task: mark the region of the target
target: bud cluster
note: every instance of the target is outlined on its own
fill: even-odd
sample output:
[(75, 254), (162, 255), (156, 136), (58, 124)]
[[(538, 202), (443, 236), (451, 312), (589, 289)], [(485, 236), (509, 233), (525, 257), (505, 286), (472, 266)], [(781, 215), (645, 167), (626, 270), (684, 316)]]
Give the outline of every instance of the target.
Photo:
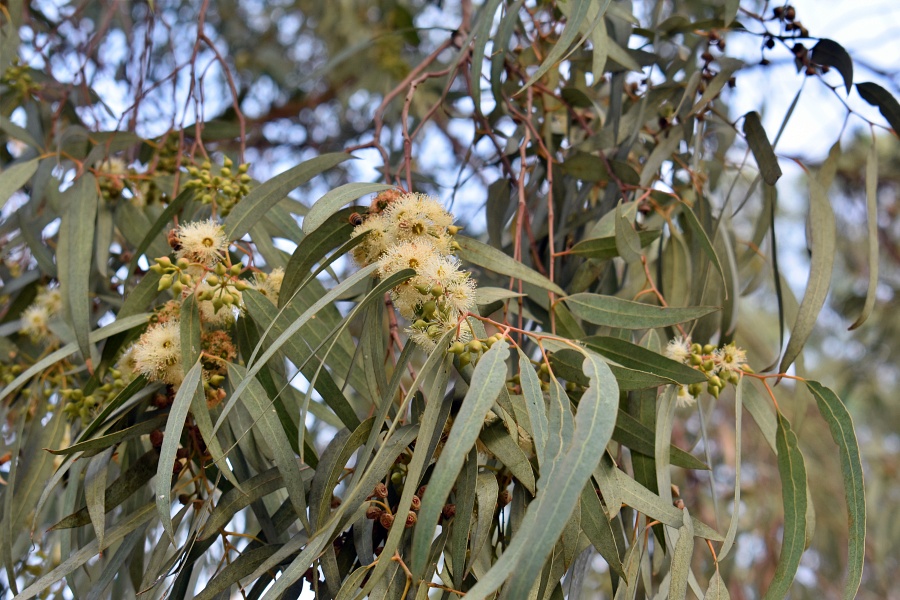
[(495, 334), (483, 340), (475, 339), (465, 342), (458, 340), (452, 343), (447, 351), (459, 357), (459, 368), (462, 368), (471, 363), (475, 364), (483, 353), (490, 349), (495, 343), (504, 338), (499, 334)]
[(211, 204), (223, 216), (227, 215), (239, 201), (249, 193), (250, 189), (249, 185), (252, 179), (248, 173), (249, 163), (240, 164), (235, 171), (231, 170), (234, 164), (230, 158), (225, 157), (222, 166), (217, 173), (213, 173), (211, 162), (207, 160), (201, 163), (200, 167), (190, 166), (187, 170), (192, 179), (186, 183), (185, 188), (197, 190), (200, 201), (204, 204)]
[[(711, 344), (701, 345), (697, 343), (692, 343), (689, 337), (679, 336), (669, 342), (664, 354), (669, 358), (690, 366), (705, 374), (707, 378), (706, 391), (716, 399), (728, 383), (737, 384), (743, 372), (753, 372), (746, 363), (746, 351), (731, 343), (718, 347)], [(703, 384), (696, 383), (688, 386), (679, 386), (676, 402), (680, 406), (691, 406), (703, 390)]]
[(7, 68), (0, 79), (0, 85), (10, 88), (18, 93), (21, 97), (27, 97), (40, 89), (39, 85), (35, 83), (30, 73), (30, 67), (20, 63), (16, 60), (10, 65)]

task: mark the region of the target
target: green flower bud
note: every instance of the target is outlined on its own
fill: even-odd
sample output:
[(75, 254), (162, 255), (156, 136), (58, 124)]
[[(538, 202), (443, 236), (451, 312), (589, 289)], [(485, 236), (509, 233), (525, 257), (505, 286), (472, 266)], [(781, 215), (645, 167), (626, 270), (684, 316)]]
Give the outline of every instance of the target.
[(702, 352), (702, 347), (701, 345), (697, 343), (693, 343), (690, 348), (690, 352), (693, 354), (701, 354)]
[(241, 271), (242, 271), (243, 267), (242, 263), (239, 262), (231, 267), (230, 269), (230, 273), (235, 276), (236, 276), (240, 275)]
[(218, 286), (220, 282), (219, 278), (215, 275), (209, 275), (207, 278), (207, 283), (211, 286)]
[(214, 268), (214, 270), (215, 274), (221, 276), (219, 277), (226, 275), (227, 271), (227, 268), (222, 263), (218, 263)]
[(703, 362), (702, 367), (703, 370), (708, 372), (714, 370), (715, 366), (714, 362), (711, 360), (707, 360)]
[(459, 356), (459, 368), (461, 369), (468, 365), (471, 361), (470, 356), (468, 353), (464, 353)]
[(184, 285), (179, 281), (175, 281), (171, 286), (171, 288), (173, 292), (176, 296), (180, 296), (184, 289)]
[(715, 346), (711, 344), (708, 344), (704, 345), (702, 350), (704, 355), (705, 354), (710, 354), (715, 350)]
[(430, 293), (433, 297), (437, 298), (443, 295), (444, 291), (443, 287), (439, 284), (436, 284), (430, 288)]
[(179, 258), (176, 263), (177, 268), (182, 270), (186, 269), (190, 266), (190, 262), (185, 258)]
[(456, 341), (449, 348), (448, 352), (458, 355), (462, 355), (465, 351), (465, 346), (462, 342)]
[(471, 340), (468, 344), (468, 348), (471, 353), (480, 353), (482, 350), (482, 343), (478, 340)]
[(691, 364), (695, 366), (699, 366), (703, 364), (703, 360), (699, 353), (693, 353), (695, 354), (691, 354), (690, 359)]
[(230, 177), (232, 173), (231, 169), (227, 167), (223, 167), (220, 171), (220, 174), (224, 177)]
[(186, 285), (190, 285), (191, 281), (191, 277), (187, 274), (186, 273), (182, 273), (179, 277), (179, 282), (183, 285), (188, 286)]
[(172, 276), (167, 274), (162, 276), (158, 284), (158, 291), (162, 291), (172, 286)]
[(710, 377), (708, 381), (710, 385), (721, 388), (722, 387), (724, 387), (724, 383), (722, 381), (718, 376), (714, 375)]
[(698, 383), (694, 383), (688, 387), (688, 391), (691, 396), (695, 397), (699, 396), (702, 391), (702, 384)]

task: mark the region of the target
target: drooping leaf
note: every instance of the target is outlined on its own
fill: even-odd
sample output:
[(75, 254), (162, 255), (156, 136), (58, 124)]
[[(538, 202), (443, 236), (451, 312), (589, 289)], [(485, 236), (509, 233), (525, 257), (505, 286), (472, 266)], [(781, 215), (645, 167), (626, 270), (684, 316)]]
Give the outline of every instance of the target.
[(841, 75), (848, 94), (850, 93), (853, 80), (853, 63), (851, 57), (841, 45), (831, 39), (821, 38), (812, 49), (812, 53), (811, 60), (820, 65), (834, 67)]
[(619, 338), (606, 336), (591, 336), (582, 340), (587, 347), (607, 358), (627, 368), (636, 369), (652, 373), (684, 385), (705, 382), (707, 378), (703, 373), (688, 366), (640, 346)]
[(900, 104), (893, 95), (881, 86), (875, 83), (869, 82), (864, 82), (856, 85), (858, 93), (868, 103), (877, 107), (897, 136), (900, 136)]
[(683, 508), (683, 525), (678, 531), (678, 538), (672, 555), (671, 576), (669, 591), (669, 600), (684, 600), (686, 595), (694, 540), (694, 535), (691, 518), (686, 508)]
[(706, 592), (704, 596), (703, 600), (730, 600), (730, 595), (726, 585), (718, 569), (717, 569), (711, 578)]
[(821, 414), (828, 424), (833, 440), (838, 447), (848, 513), (849, 537), (848, 575), (843, 594), (845, 600), (855, 598), (860, 585), (865, 558), (866, 514), (865, 488), (860, 453), (852, 417), (838, 396), (830, 389), (817, 382), (807, 380), (806, 385), (815, 398)]
[(788, 592), (798, 569), (806, 541), (807, 476), (803, 457), (799, 450), (797, 437), (786, 418), (779, 412), (777, 416), (777, 426), (776, 440), (778, 452), (778, 467), (781, 480), (784, 512), (784, 519), (782, 545), (774, 577), (764, 597), (765, 600), (772, 600), (784, 598)]
[(853, 330), (859, 327), (867, 320), (875, 306), (879, 268), (878, 216), (877, 211), (878, 161), (876, 145), (873, 140), (867, 159), (865, 179), (867, 210), (868, 238), (867, 242), (869, 278), (864, 306), (859, 316), (849, 329)]
[(7, 200), (27, 182), (34, 174), (38, 167), (39, 161), (38, 157), (24, 162), (14, 164), (4, 169), (0, 174), (0, 209), (4, 206)]
[(564, 298), (565, 302), (576, 316), (594, 324), (625, 329), (645, 329), (670, 326), (699, 318), (720, 309), (717, 307), (705, 306), (677, 308), (673, 307), (661, 307), (611, 296), (586, 293), (578, 293)]
[(498, 397), (507, 377), (507, 360), (509, 353), (509, 346), (504, 340), (494, 344), (479, 360), (472, 375), (469, 389), (456, 416), (440, 456), (429, 480), (428, 491), (421, 508), (412, 542), (412, 572), (419, 576), (423, 573), (434, 526), (461, 469), (466, 456), (474, 445), (484, 423), (485, 416)]
[(761, 123), (759, 114), (755, 112), (745, 114), (743, 129), (748, 144), (755, 158), (764, 181), (770, 185), (774, 185), (782, 174), (776, 155)]
[(784, 374), (798, 356), (814, 328), (816, 320), (825, 302), (830, 286), (836, 250), (836, 229), (834, 212), (825, 189), (815, 178), (811, 178), (809, 183), (810, 191), (809, 226), (811, 253), (809, 279), (790, 337), (778, 370)]
[[(602, 237), (586, 239), (578, 242), (569, 250), (570, 253), (582, 255), (588, 258), (600, 260), (612, 258), (619, 255), (616, 245), (616, 240), (615, 236)], [(638, 231), (641, 248), (647, 247), (661, 235), (661, 230)]]

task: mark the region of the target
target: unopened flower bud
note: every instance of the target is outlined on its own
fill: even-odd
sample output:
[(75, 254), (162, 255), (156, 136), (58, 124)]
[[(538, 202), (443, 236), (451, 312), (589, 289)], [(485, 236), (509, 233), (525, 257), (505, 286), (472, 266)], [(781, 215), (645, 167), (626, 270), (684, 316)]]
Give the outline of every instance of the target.
[(409, 510), (407, 515), (405, 523), (405, 528), (411, 528), (416, 524), (417, 520), (417, 513), (411, 510)]
[(391, 514), (384, 511), (379, 517), (379, 524), (386, 529), (390, 529), (392, 525), (395, 517)]
[(367, 508), (366, 513), (366, 518), (370, 520), (374, 520), (379, 519), (383, 512), (384, 512), (382, 508), (378, 506), (372, 505)]
[(382, 499), (388, 497), (388, 491), (387, 487), (383, 482), (379, 482), (379, 483), (375, 485), (373, 492), (374, 496)]

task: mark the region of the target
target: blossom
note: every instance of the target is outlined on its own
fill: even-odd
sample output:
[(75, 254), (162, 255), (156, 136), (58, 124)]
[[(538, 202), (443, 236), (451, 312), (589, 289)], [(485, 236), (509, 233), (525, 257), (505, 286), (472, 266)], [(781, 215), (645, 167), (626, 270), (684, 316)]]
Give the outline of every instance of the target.
[(193, 263), (198, 263), (208, 268), (221, 261), (223, 253), (227, 250), (228, 241), (225, 235), (224, 228), (212, 219), (198, 221), (185, 224), (177, 230), (177, 239), (179, 246), (176, 252), (177, 258), (184, 258)]
[[(196, 294), (201, 321), (206, 324), (213, 327), (229, 327), (235, 320), (234, 306), (240, 304), (243, 295), (232, 285), (226, 285), (224, 292), (221, 285), (212, 286), (205, 278), (197, 287)], [(219, 304), (225, 294), (231, 295), (231, 302), (225, 302)]]
[(351, 253), (356, 263), (362, 267), (377, 262), (387, 249), (390, 240), (388, 236), (388, 220), (381, 215), (371, 215), (352, 231), (352, 237), (357, 237), (366, 234), (364, 239), (352, 249)]
[(690, 393), (687, 386), (680, 385), (682, 386), (678, 386), (676, 397), (676, 406), (680, 408), (689, 407), (693, 406), (697, 399), (692, 395)]
[(664, 353), (666, 357), (681, 363), (685, 363), (690, 358), (691, 352), (691, 341), (689, 336), (677, 336), (677, 337), (669, 341)]
[(37, 303), (33, 303), (24, 310), (21, 316), (21, 333), (28, 335), (32, 340), (37, 341), (47, 340), (51, 334), (49, 328), (50, 311), (44, 306), (42, 306)]
[(52, 288), (43, 288), (37, 295), (34, 302), (37, 305), (46, 308), (50, 314), (59, 313), (62, 309), (62, 297), (60, 289), (57, 287)]
[(401, 196), (386, 207), (383, 213), (388, 223), (388, 237), (396, 242), (428, 240), (442, 253), (448, 253), (450, 249), (451, 238), (447, 229), (453, 223), (453, 217), (438, 200), (424, 194), (410, 193)]
[(277, 306), (279, 298), (279, 294), (285, 273), (283, 268), (274, 268), (268, 275), (262, 272), (258, 272), (254, 274), (254, 281), (253, 285), (254, 289), (268, 298), (271, 302)]
[(716, 366), (716, 371), (723, 371), (736, 372), (741, 371), (746, 362), (746, 351), (738, 347), (732, 342), (713, 352), (713, 361)]
[(178, 320), (170, 320), (148, 328), (135, 345), (133, 352), (133, 358), (136, 370), (145, 375), (152, 381), (158, 381), (173, 385), (178, 385), (182, 382), (184, 375), (181, 360), (180, 328)]

